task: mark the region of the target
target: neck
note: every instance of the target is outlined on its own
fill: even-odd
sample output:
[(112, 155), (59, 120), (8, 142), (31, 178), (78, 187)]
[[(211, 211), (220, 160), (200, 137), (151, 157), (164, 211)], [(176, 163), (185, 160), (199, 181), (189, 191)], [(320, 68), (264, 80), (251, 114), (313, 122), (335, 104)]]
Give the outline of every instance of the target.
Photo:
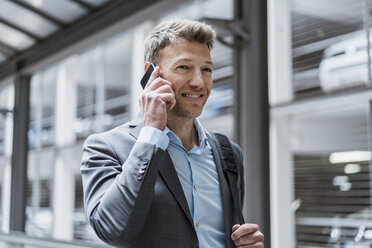
[(198, 134), (195, 127), (194, 126), (194, 119), (192, 118), (177, 118), (168, 116), (167, 125), (169, 129), (177, 135), (180, 139), (184, 147), (188, 150), (192, 149), (195, 145), (197, 146), (199, 145), (198, 138)]

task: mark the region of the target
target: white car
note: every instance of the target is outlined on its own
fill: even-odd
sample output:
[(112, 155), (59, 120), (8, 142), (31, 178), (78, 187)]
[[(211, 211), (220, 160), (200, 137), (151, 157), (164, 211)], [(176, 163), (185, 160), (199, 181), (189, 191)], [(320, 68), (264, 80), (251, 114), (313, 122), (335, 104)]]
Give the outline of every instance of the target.
[[(349, 34), (348, 38), (336, 43), (325, 49), (322, 60), (319, 67), (319, 76), (322, 90), (325, 92), (329, 92), (345, 88), (366, 84), (368, 80), (368, 59), (366, 51), (367, 49), (367, 37), (364, 30), (362, 30)], [(370, 35), (371, 39), (372, 35)]]

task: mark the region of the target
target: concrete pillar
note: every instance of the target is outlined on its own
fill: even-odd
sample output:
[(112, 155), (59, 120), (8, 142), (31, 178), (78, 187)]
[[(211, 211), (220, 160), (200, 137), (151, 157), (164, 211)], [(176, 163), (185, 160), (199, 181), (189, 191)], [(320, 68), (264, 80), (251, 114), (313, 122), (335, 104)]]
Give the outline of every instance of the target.
[[(294, 199), (293, 179), (293, 160), (291, 150), (290, 118), (285, 117), (270, 118), (270, 198), (271, 206), (270, 210), (271, 220), (271, 248), (277, 248), (286, 247), (291, 248), (295, 248), (295, 231), (294, 214), (290, 207)], [(269, 76), (269, 101), (271, 106), (292, 101), (293, 97), (292, 69), (291, 46), (290, 4), (290, 0), (268, 0), (268, 54)]]
[(29, 109), (30, 101), (30, 75), (19, 75), (15, 77), (14, 86), (14, 100), (13, 123), (13, 138), (11, 162), (11, 175), (10, 218), (9, 229), (13, 231), (19, 231), (23, 232), (25, 229), (25, 211), (26, 203), (27, 181), (28, 146)]
[[(2, 224), (1, 228), (2, 232), (7, 233), (9, 232), (10, 215), (11, 179), (11, 161), (13, 138), (13, 118), (11, 114), (8, 114), (3, 117), (5, 124), (5, 128), (4, 133), (5, 131), (4, 144), (4, 157), (5, 161), (2, 182), (2, 203), (1, 201), (2, 209)], [(12, 110), (14, 105), (14, 98), (9, 96), (4, 107), (7, 109)], [(10, 96), (14, 96), (14, 88), (12, 84), (5, 89), (5, 95)]]
[(269, 101), (271, 106), (292, 101), (293, 97), (292, 68), (291, 43), (290, 7), (290, 0), (268, 0), (268, 53), (269, 75)]
[(294, 213), (291, 209), (291, 205), (294, 199), (293, 172), (293, 162), (291, 140), (291, 125), (289, 117), (279, 117), (271, 120), (270, 129), (270, 175), (271, 209), (271, 248), (281, 248), (283, 247), (290, 248), (295, 248), (295, 232)]
[(73, 221), (73, 217), (75, 201), (75, 180), (73, 167), (77, 165), (69, 163), (69, 159), (68, 155), (64, 150), (64, 148), (75, 143), (76, 136), (74, 130), (74, 125), (76, 114), (76, 87), (73, 66), (74, 68), (75, 62), (73, 58), (62, 63), (59, 67), (57, 74), (55, 120), (56, 153), (53, 194), (53, 215), (54, 219), (53, 228), (53, 237), (57, 239), (72, 240), (74, 228)]
[(260, 0), (253, 0), (249, 1), (241, 0), (235, 0), (234, 3), (235, 20), (239, 21), (244, 24), (239, 33), (249, 33), (249, 38), (242, 35), (235, 37), (236, 45), (234, 52), (234, 64), (236, 71), (234, 74), (236, 101), (235, 108), (235, 136), (242, 149), (245, 161), (245, 203), (243, 209), (243, 213), (247, 221), (258, 224), (261, 230), (265, 235), (265, 247), (270, 248), (270, 195), (269, 134), (269, 111), (268, 88), (268, 60), (267, 31), (267, 2)]

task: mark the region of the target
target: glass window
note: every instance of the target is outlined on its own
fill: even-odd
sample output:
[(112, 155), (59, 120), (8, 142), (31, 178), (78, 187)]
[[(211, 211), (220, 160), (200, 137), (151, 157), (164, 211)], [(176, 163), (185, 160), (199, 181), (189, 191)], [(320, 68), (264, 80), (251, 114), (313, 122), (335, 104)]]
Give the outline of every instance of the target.
[(30, 109), (30, 119), (28, 136), (29, 148), (28, 166), (27, 171), (28, 185), (28, 189), (26, 201), (26, 221), (25, 230), (28, 235), (40, 237), (50, 237), (53, 229), (53, 222), (52, 199), (55, 157), (56, 156), (54, 147), (55, 141), (55, 114), (56, 82), (56, 77), (58, 66), (53, 66), (33, 75), (31, 82), (30, 100), (31, 104)]
[(366, 36), (363, 32), (363, 0), (345, 0), (340, 2), (330, 1), (325, 2), (320, 0), (310, 2), (301, 0), (291, 0), (291, 9), (292, 56), (293, 64), (293, 81), (294, 93), (298, 96), (306, 96), (310, 94), (315, 94), (330, 93), (343, 90), (350, 87), (365, 86), (367, 72), (366, 53), (362, 51), (358, 52), (355, 46), (363, 42), (366, 47)]
[(27, 178), (28, 176), (28, 186), (26, 206), (26, 220), (25, 231), (29, 236), (44, 237), (49, 237), (52, 235), (53, 225), (53, 211), (52, 205), (54, 173), (55, 157), (55, 150), (52, 148), (37, 148), (29, 151)]
[(36, 0), (21, 0), (32, 6), (41, 10), (51, 15), (59, 20), (64, 23), (69, 23), (86, 13), (88, 12), (82, 7), (80, 5), (73, 1), (65, 0), (50, 0), (46, 1)]
[(9, 47), (13, 48), (17, 50), (22, 50), (27, 48), (33, 45), (35, 42), (33, 39), (23, 33), (11, 28), (4, 24), (0, 23), (0, 33), (2, 34), (0, 37), (0, 42), (2, 42), (9, 46)]
[(129, 120), (130, 93), (132, 68), (132, 54), (131, 50), (133, 45), (132, 32), (127, 32), (124, 34), (116, 37), (107, 43), (105, 51), (105, 66), (106, 70), (105, 77), (105, 118), (111, 123), (104, 128), (109, 129), (119, 125)]
[(340, 247), (349, 247), (347, 243), (356, 241), (361, 242), (364, 238), (355, 239), (361, 226), (370, 221), (372, 217), (370, 209), (370, 186), (369, 165), (371, 158), (371, 153), (368, 147), (368, 104), (365, 104), (321, 111), (315, 113), (298, 115), (293, 117), (292, 126), (292, 148), (294, 164), (294, 177), (296, 212), (296, 233), (297, 245), (303, 247), (330, 247), (326, 244), (340, 245)]
[(234, 5), (233, 1), (227, 0), (229, 1), (223, 0), (207, 0), (209, 1), (204, 1), (204, 4), (201, 4), (203, 9), (204, 15), (205, 17), (212, 18), (226, 19), (230, 19), (230, 20), (234, 18)]
[(196, 20), (205, 17), (210, 18), (233, 19), (233, 1), (229, 0), (197, 0), (190, 3), (187, 3), (182, 6), (175, 9), (164, 15), (164, 18), (185, 18), (192, 19)]
[(31, 81), (31, 99), (30, 116), (29, 139), (29, 146), (31, 149), (38, 148), (51, 145), (55, 143), (55, 136), (54, 132), (55, 126), (55, 101), (56, 73), (56, 67), (52, 67), (42, 72), (38, 73), (34, 75)]
[(0, 11), (0, 17), (7, 21), (28, 31), (29, 31), (37, 36), (42, 38), (48, 35), (57, 30), (57, 28), (54, 24), (35, 13), (29, 10), (19, 6), (9, 1), (2, 1)]
[[(104, 60), (103, 58), (104, 46), (98, 46), (92, 49), (91, 49), (76, 57), (76, 67), (71, 67), (70, 69), (71, 73), (76, 73), (76, 82), (78, 100), (77, 98), (77, 122), (76, 131), (78, 139), (87, 137), (90, 134), (96, 131), (101, 123), (96, 120), (97, 112), (101, 110), (103, 105), (102, 97), (105, 92), (98, 90), (104, 87)], [(96, 102), (101, 99), (100, 103)]]

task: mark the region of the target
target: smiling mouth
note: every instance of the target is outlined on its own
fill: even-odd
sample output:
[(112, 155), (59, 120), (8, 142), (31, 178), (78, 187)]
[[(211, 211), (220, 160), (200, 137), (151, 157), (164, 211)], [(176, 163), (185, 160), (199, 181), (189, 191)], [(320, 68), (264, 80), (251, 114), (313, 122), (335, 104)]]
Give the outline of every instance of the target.
[(192, 98), (196, 99), (201, 97), (205, 95), (203, 94), (182, 94), (182, 96), (190, 98)]

